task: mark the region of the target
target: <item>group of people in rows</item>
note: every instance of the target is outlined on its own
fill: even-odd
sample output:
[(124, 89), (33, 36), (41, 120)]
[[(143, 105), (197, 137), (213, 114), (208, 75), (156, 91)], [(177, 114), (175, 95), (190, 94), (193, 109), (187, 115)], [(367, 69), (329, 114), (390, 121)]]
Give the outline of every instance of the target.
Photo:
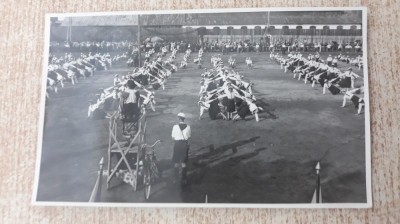
[[(178, 50), (173, 44), (173, 48), (169, 51), (166, 47), (157, 52), (154, 48), (149, 48), (145, 53), (145, 59), (142, 67), (135, 66), (132, 71), (125, 75), (114, 74), (113, 86), (106, 89), (100, 89), (96, 95), (96, 99), (90, 101), (88, 113), (89, 118), (101, 119), (107, 116), (107, 111), (113, 111), (120, 110), (124, 119), (136, 121), (139, 117), (142, 111), (149, 105), (154, 112), (155, 108), (154, 91), (160, 88), (165, 89), (165, 84), (167, 80), (173, 72), (178, 71), (174, 61)], [(130, 67), (132, 57), (127, 60), (128, 67)], [(188, 50), (185, 55), (187, 59), (190, 54), (190, 50)], [(168, 52), (171, 53), (168, 58), (164, 59)], [(138, 53), (136, 49), (130, 54)]]
[(177, 67), (174, 62), (176, 56), (177, 50), (174, 48), (168, 58), (164, 59), (167, 52), (157, 52), (153, 49), (149, 49), (145, 54), (145, 60), (142, 67), (135, 67), (132, 71), (125, 75), (114, 74), (113, 86), (106, 89), (100, 89), (96, 95), (97, 99), (90, 101), (88, 116), (90, 118), (101, 119), (107, 116), (108, 111), (112, 112), (119, 111), (123, 120), (136, 122), (148, 105), (155, 112), (155, 101), (154, 97), (155, 91), (160, 88), (165, 89), (165, 84), (173, 72), (177, 71)]
[(114, 63), (126, 58), (126, 54), (116, 55), (112, 56), (108, 53), (99, 54), (99, 53), (93, 54), (90, 52), (86, 54), (82, 53), (75, 58), (71, 53), (65, 53), (64, 55), (58, 56), (51, 54), (50, 53), (48, 69), (47, 82), (46, 96), (49, 97), (49, 92), (53, 91), (57, 93), (59, 87), (64, 88), (66, 81), (70, 81), (73, 86), (78, 82), (78, 79), (89, 77), (94, 75), (95, 71), (106, 70), (110, 68)]
[(105, 118), (108, 112), (114, 113), (116, 111), (120, 111), (121, 119), (128, 121), (136, 122), (140, 117), (144, 110), (149, 106), (155, 112), (155, 101), (154, 97), (155, 91), (161, 88), (165, 89), (165, 84), (167, 80), (174, 71), (176, 71), (176, 65), (162, 62), (160, 57), (154, 57), (153, 60), (146, 61), (142, 67), (132, 69), (132, 71), (125, 75), (120, 76), (118, 73), (114, 75), (113, 84), (114, 85), (106, 89), (100, 89), (96, 95), (97, 99), (90, 101), (88, 113), (88, 118), (100, 119)]
[(104, 52), (121, 51), (128, 52), (126, 51), (131, 51), (135, 46), (135, 42), (129, 41), (73, 41), (75, 42), (67, 41), (63, 42), (51, 41), (50, 44), (50, 49), (53, 51), (74, 52)]
[(363, 86), (355, 89), (355, 80), (361, 77), (354, 72), (351, 67), (343, 72), (338, 67), (337, 58), (332, 59), (331, 54), (324, 60), (320, 57), (318, 53), (314, 55), (310, 54), (306, 56), (298, 52), (292, 52), (287, 55), (287, 57), (280, 54), (272, 52), (270, 58), (280, 64), (285, 73), (291, 70), (294, 79), (302, 80), (303, 78), (305, 84), (310, 83), (313, 88), (318, 83), (322, 88), (323, 95), (325, 94), (327, 89), (334, 95), (340, 94), (344, 94), (342, 107), (345, 107), (347, 100), (351, 100), (357, 110), (357, 114), (361, 114), (362, 109), (365, 105), (364, 99), (355, 94), (363, 92)]
[(214, 120), (220, 117), (225, 120), (232, 120), (245, 119), (248, 115), (253, 115), (258, 123), (259, 119), (258, 113), (264, 109), (256, 105), (256, 100), (252, 90), (253, 83), (245, 81), (241, 75), (237, 72), (224, 66), (224, 63), (220, 55), (211, 56), (211, 63), (214, 67), (211, 69), (205, 69), (201, 76), (202, 76), (200, 84), (201, 84), (199, 95), (200, 99), (198, 103), (200, 110), (199, 119), (202, 119), (203, 114), (208, 110), (209, 117)]
[(150, 49), (154, 49), (156, 52), (175, 49), (179, 52), (183, 53), (190, 49), (193, 52), (202, 50), (206, 52), (220, 52), (223, 54), (227, 54), (231, 52), (239, 53), (246, 52), (256, 52), (279, 51), (289, 52), (290, 51), (317, 52), (362, 52), (362, 43), (359, 41), (344, 41), (340, 42), (332, 41), (328, 42), (318, 41), (292, 41), (294, 42), (274, 38), (271, 36), (270, 38), (260, 39), (259, 41), (241, 40), (236, 41), (224, 40), (219, 40), (203, 41), (200, 43), (193, 43), (181, 41), (174, 42), (160, 41), (152, 43), (150, 42), (143, 44), (144, 51), (148, 51)]
[(351, 42), (352, 41), (339, 43), (335, 41), (327, 42), (319, 42), (297, 41), (292, 42), (284, 40), (273, 40), (271, 36), (269, 40), (264, 40), (256, 41), (252, 42), (248, 40), (244, 41), (222, 41), (214, 40), (209, 42), (205, 41), (202, 47), (205, 51), (212, 52), (222, 52), (222, 54), (227, 54), (230, 52), (242, 53), (243, 52), (253, 52), (280, 51), (284, 53), (292, 51), (315, 52), (358, 52), (362, 51), (362, 46), (361, 42), (357, 41)]
[(283, 40), (275, 40), (270, 43), (269, 47), (269, 51), (280, 51), (283, 53), (295, 51), (298, 52), (302, 51), (303, 52), (362, 52), (362, 46), (361, 42), (357, 41), (351, 42), (352, 41), (347, 42), (343, 42), (339, 43), (335, 41), (327, 42), (317, 42), (297, 41), (292, 42)]
[[(106, 117), (115, 115), (122, 120), (123, 127), (122, 127), (124, 135), (128, 136), (132, 139), (138, 128), (137, 121), (149, 105), (154, 112), (155, 110), (155, 91), (161, 87), (163, 88), (166, 81), (177, 68), (174, 62), (177, 51), (175, 47), (167, 59), (163, 60), (166, 55), (165, 51), (160, 54), (156, 53), (154, 49), (147, 51), (148, 56), (142, 67), (136, 68), (131, 72), (126, 75), (121, 76), (117, 74), (114, 76), (113, 85), (106, 89), (99, 89), (96, 101), (90, 101), (88, 112), (88, 117), (102, 119)], [(188, 160), (189, 140), (191, 136), (191, 131), (190, 126), (185, 123), (185, 113), (178, 113), (178, 119), (179, 123), (173, 126), (171, 137), (174, 141), (173, 156), (172, 161), (174, 164), (174, 170), (173, 183), (179, 182), (183, 185), (187, 184), (186, 180), (187, 174), (186, 163)], [(128, 184), (134, 185), (134, 178), (132, 173), (129, 172), (125, 164), (118, 167), (119, 169), (116, 175), (121, 178)], [(133, 126), (134, 130), (128, 130), (124, 127), (126, 122), (132, 122), (137, 124)], [(136, 160), (136, 156), (127, 157), (129, 165), (132, 160)], [(140, 167), (143, 162), (139, 162), (139, 167), (138, 174), (140, 171)], [(118, 159), (122, 159), (120, 155), (117, 155)], [(186, 56), (189, 60), (189, 51)]]

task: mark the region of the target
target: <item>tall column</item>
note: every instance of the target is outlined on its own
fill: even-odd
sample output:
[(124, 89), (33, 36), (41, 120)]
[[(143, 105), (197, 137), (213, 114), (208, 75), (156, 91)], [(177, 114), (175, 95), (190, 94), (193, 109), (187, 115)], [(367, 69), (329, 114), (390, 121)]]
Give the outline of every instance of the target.
[(141, 25), (140, 16), (138, 13), (138, 34), (137, 38), (138, 46), (138, 60), (139, 66), (137, 67), (141, 67)]

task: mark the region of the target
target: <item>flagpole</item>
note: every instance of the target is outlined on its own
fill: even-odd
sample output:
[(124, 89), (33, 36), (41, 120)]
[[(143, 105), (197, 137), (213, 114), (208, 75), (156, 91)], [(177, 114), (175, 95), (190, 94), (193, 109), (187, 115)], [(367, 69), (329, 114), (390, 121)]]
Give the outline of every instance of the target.
[(138, 43), (138, 57), (139, 67), (141, 67), (141, 25), (140, 16), (138, 13), (138, 35), (137, 39)]
[(66, 42), (69, 43), (69, 38), (70, 34), (69, 36), (70, 30), (70, 17), (68, 20), (67, 31), (66, 38)]
[(271, 33), (269, 32), (270, 30), (269, 31), (270, 27), (270, 11), (267, 11), (267, 28), (266, 32), (267, 30), (267, 35), (269, 38), (270, 45), (272, 42), (273, 42)]
[(320, 171), (321, 167), (320, 166), (320, 162), (318, 162), (315, 169), (316, 169), (317, 178), (316, 189), (316, 203), (320, 203)]
[(69, 42), (72, 42), (72, 17), (70, 17), (69, 20), (69, 37), (68, 40), (69, 38)]

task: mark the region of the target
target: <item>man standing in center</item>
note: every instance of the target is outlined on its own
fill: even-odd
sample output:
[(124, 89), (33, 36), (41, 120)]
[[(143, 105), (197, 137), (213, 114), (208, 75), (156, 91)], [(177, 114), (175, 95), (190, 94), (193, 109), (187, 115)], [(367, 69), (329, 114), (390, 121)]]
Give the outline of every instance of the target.
[(191, 130), (190, 126), (185, 123), (185, 117), (186, 117), (184, 113), (178, 113), (178, 119), (179, 123), (173, 126), (172, 133), (172, 138), (174, 141), (174, 147), (172, 161), (174, 164), (174, 183), (179, 180), (179, 176), (181, 175), (182, 184), (186, 184), (186, 175), (187, 173), (186, 164), (188, 160), (189, 142), (191, 135)]

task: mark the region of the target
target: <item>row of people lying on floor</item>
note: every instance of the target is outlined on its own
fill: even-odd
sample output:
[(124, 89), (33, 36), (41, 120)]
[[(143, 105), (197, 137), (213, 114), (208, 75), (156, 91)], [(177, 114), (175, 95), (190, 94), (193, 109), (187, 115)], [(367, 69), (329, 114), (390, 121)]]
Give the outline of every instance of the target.
[(356, 79), (361, 77), (353, 72), (351, 67), (347, 71), (343, 72), (327, 60), (326, 61), (312, 57), (305, 58), (302, 54), (298, 53), (290, 53), (287, 58), (278, 54), (273, 54), (273, 52), (270, 56), (272, 60), (273, 60), (280, 64), (282, 69), (293, 72), (293, 77), (295, 79), (297, 75), (299, 80), (303, 78), (305, 82), (310, 81), (314, 86), (316, 82), (320, 83), (322, 87), (325, 83), (325, 81), (329, 81), (339, 77), (340, 85), (343, 88), (354, 88), (354, 84)]
[[(53, 54), (50, 54), (49, 59), (49, 64), (60, 64), (72, 62), (78, 59), (83, 59), (95, 57), (99, 59), (101, 61), (105, 63), (106, 62), (110, 64), (114, 63), (112, 62), (117, 62), (123, 59), (127, 59), (127, 53), (116, 54), (113, 56), (110, 55), (110, 53), (104, 53), (102, 54), (98, 53), (94, 54), (91, 52), (85, 53), (81, 52), (80, 54), (76, 54), (77, 56), (78, 57), (75, 56), (71, 53), (66, 53), (63, 55), (57, 56)], [(102, 66), (101, 62), (100, 65)]]
[[(71, 54), (67, 54), (63, 57), (57, 57), (53, 55), (50, 57), (49, 64), (49, 70), (53, 70), (60, 69), (66, 71), (71, 70), (75, 72), (78, 77), (80, 76), (85, 77), (83, 74), (84, 70), (89, 70), (90, 74), (93, 75), (92, 73), (97, 70), (106, 70), (110, 68), (113, 63), (125, 58), (125, 55), (118, 55), (112, 58), (109, 54), (97, 54), (99, 53), (93, 55), (89, 53), (90, 54), (85, 54), (81, 53), (79, 57), (75, 58)], [(65, 72), (59, 71), (63, 74)]]
[[(329, 66), (337, 67), (339, 61), (356, 66), (357, 66), (359, 70), (361, 69), (363, 65), (362, 60), (363, 60), (361, 55), (358, 56), (354, 58), (350, 58), (350, 56), (346, 55), (339, 54), (339, 55), (333, 57), (333, 56), (329, 54), (325, 61), (323, 59), (322, 62), (327, 62), (325, 63)], [(319, 53), (315, 53), (317, 54), (309, 54), (307, 57), (308, 60), (314, 60), (318, 62), (320, 62), (321, 59)], [(272, 55), (275, 53), (271, 52), (271, 56)], [(289, 53), (289, 55), (287, 56), (289, 56), (293, 53)]]
[[(202, 75), (200, 92), (199, 93), (200, 99), (198, 103), (200, 107), (200, 112), (199, 119), (201, 119), (203, 115), (207, 110), (211, 119), (217, 119), (219, 116), (226, 120), (230, 120), (245, 119), (246, 116), (253, 114), (257, 122), (259, 121), (258, 113), (263, 109), (257, 106), (255, 97), (252, 90), (252, 83), (244, 81), (242, 76), (238, 73), (225, 68), (222, 61), (219, 61), (215, 64), (214, 69), (209, 70), (205, 69), (205, 71)], [(214, 60), (217, 60), (217, 56)]]
[[(126, 75), (120, 76), (116, 74), (113, 81), (113, 87), (102, 89), (96, 94), (97, 98), (96, 101), (91, 101), (88, 112), (88, 118), (101, 119), (105, 118), (107, 111), (121, 111), (121, 113), (125, 119), (134, 121), (139, 118), (142, 109), (146, 109), (148, 104), (154, 112), (155, 109), (154, 91), (161, 87), (164, 89), (166, 81), (171, 75), (172, 71), (167, 69), (158, 61), (147, 62), (142, 68), (135, 68), (133, 71)], [(140, 93), (141, 90), (143, 94)]]
[(125, 58), (124, 55), (119, 55), (112, 58), (109, 53), (103, 54), (90, 54), (83, 54), (81, 53), (79, 57), (76, 58), (69, 54), (59, 57), (52, 55), (49, 59), (48, 71), (47, 80), (47, 87), (46, 96), (49, 97), (49, 91), (53, 91), (57, 93), (59, 87), (64, 88), (64, 81), (70, 81), (74, 85), (78, 82), (78, 78), (85, 78), (91, 76), (93, 76), (95, 71), (102, 70), (106, 70), (110, 68), (114, 62), (116, 62)]
[(304, 84), (311, 83), (312, 87), (314, 87), (316, 83), (319, 83), (323, 89), (322, 91), (324, 95), (327, 89), (334, 95), (342, 93), (346, 95), (347, 93), (352, 94), (352, 101), (358, 110), (358, 115), (361, 111), (361, 109), (365, 104), (363, 98), (357, 98), (354, 94), (359, 91), (355, 87), (355, 80), (361, 77), (353, 72), (351, 67), (343, 72), (336, 67), (330, 66), (322, 59), (318, 60), (305, 58), (299, 53), (290, 53), (287, 59), (278, 54), (271, 54), (271, 58), (280, 64), (285, 73), (289, 71), (293, 72), (293, 78), (298, 77), (298, 80), (304, 79)]
[(159, 62), (157, 61), (151, 61), (153, 62), (146, 63), (140, 68), (136, 68), (131, 72), (127, 75), (121, 77), (117, 74), (115, 75), (114, 80), (114, 86), (126, 83), (126, 80), (133, 79), (142, 86), (147, 86), (151, 85), (153, 89), (157, 89), (161, 87), (165, 90), (165, 83), (168, 77), (176, 70), (168, 69)]

